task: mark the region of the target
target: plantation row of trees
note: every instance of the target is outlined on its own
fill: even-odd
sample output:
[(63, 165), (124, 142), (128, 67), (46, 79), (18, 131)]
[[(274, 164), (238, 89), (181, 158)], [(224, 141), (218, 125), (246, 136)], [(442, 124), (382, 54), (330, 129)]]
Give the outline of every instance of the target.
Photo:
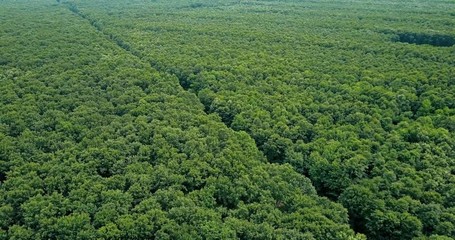
[(257, 146), (271, 163), (290, 164), (297, 172), (309, 178), (319, 194), (343, 205), (348, 211), (352, 228), (372, 239), (450, 239), (455, 237), (455, 50), (450, 41), (454, 38), (455, 21), (450, 11), (455, 4), (445, 1), (326, 1), (310, 2), (288, 1), (226, 1), (220, 2), (198, 1), (158, 1), (144, 5), (139, 1), (123, 2), (119, 1), (97, 2), (79, 0), (71, 2), (92, 21), (96, 21), (103, 33), (120, 39), (131, 47), (130, 51), (160, 71), (175, 75), (184, 88), (197, 95), (206, 113), (218, 115), (223, 123), (237, 132), (246, 132), (254, 139)]
[(222, 121), (218, 114), (207, 114), (196, 95), (182, 89), (176, 76), (153, 69), (150, 65), (119, 46), (117, 41), (94, 28), (89, 21), (70, 11), (66, 5), (44, 0), (40, 1), (0, 1), (0, 149), (0, 239), (366, 239), (362, 234), (355, 234), (348, 224), (348, 211), (340, 204), (318, 195), (310, 180), (297, 172), (290, 165), (270, 164), (247, 133), (230, 129)]

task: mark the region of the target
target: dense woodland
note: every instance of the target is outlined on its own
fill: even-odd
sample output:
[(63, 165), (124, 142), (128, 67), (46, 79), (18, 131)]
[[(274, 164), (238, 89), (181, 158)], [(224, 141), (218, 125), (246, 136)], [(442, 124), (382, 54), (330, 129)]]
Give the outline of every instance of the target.
[(0, 4), (0, 239), (395, 239), (442, 240), (455, 239), (455, 2), (440, 0), (329, 1), (265, 0), (133, 0), (129, 1), (111, 0), (2, 0)]

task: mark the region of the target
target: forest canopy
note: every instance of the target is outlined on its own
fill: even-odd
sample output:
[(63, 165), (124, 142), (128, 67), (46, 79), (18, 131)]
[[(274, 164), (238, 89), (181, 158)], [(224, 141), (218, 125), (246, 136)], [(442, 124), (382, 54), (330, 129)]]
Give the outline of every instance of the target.
[(420, 239), (454, 239), (455, 235), (455, 35), (454, 1), (379, 1), (207, 0), (130, 0), (60, 0), (18, 1), (2, 0), (0, 8), (0, 239)]

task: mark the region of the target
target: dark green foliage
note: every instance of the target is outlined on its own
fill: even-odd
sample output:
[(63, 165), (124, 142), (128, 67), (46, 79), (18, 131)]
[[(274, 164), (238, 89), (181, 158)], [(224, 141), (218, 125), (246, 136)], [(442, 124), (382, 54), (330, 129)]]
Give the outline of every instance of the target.
[(32, 2), (1, 2), (0, 15), (8, 20), (0, 22), (3, 43), (0, 50), (10, 61), (0, 66), (0, 200), (0, 239), (289, 239), (365, 239), (349, 228), (347, 211), (339, 204), (318, 196), (309, 179), (294, 171), (291, 166), (270, 164), (257, 148), (253, 139), (247, 133), (234, 131), (224, 125), (218, 115), (206, 113), (197, 96), (182, 89), (176, 76), (156, 70), (122, 45), (123, 41), (103, 32), (104, 25), (85, 14), (77, 4), (53, 5), (52, 1)]
[(449, 239), (455, 237), (455, 124), (454, 37), (453, 3), (449, 1), (353, 1), (257, 1), (219, 0), (133, 1), (81, 0), (56, 2), (43, 0), (38, 2), (4, 1), (0, 3), (0, 174), (0, 239), (346, 239), (365, 238), (359, 232), (372, 239)]
[[(352, 227), (374, 239), (410, 239), (414, 237), (444, 235), (451, 237), (453, 197), (454, 135), (452, 120), (455, 112), (453, 70), (454, 63), (452, 40), (454, 23), (449, 11), (454, 4), (444, 1), (385, 1), (379, 2), (323, 1), (313, 2), (291, 1), (191, 1), (155, 2), (149, 9), (115, 2), (109, 3), (107, 7), (87, 1), (75, 1), (87, 15), (106, 24), (104, 34), (113, 34), (128, 44), (133, 52), (159, 70), (175, 75), (184, 89), (196, 93), (206, 112), (217, 114), (226, 125), (237, 131), (244, 131), (253, 137), (259, 150), (273, 163), (289, 163), (300, 173), (310, 178), (318, 193), (340, 202), (348, 209)], [(235, 206), (236, 198), (220, 198), (216, 200)], [(235, 195), (226, 182), (223, 192)], [(187, 7), (197, 3), (205, 4), (195, 8)], [(399, 39), (416, 44), (400, 44)], [(430, 205), (438, 210), (426, 212)], [(439, 48), (430, 45), (444, 45), (449, 47)], [(438, 220), (444, 215), (447, 220)], [(126, 24), (132, 18), (134, 23)], [(449, 229), (445, 234), (442, 229)]]
[(417, 44), (427, 44), (435, 46), (449, 47), (455, 45), (455, 37), (448, 35), (444, 35), (436, 34), (432, 35), (428, 34), (408, 33), (400, 33), (399, 32), (397, 41), (408, 43)]

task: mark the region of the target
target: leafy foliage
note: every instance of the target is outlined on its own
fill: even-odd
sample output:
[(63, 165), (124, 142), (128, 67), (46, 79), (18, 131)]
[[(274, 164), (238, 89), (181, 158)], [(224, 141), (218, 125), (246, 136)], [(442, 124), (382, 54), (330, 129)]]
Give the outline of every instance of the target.
[(0, 51), (6, 63), (0, 66), (0, 169), (0, 239), (281, 239), (364, 239), (349, 228), (347, 211), (339, 204), (318, 196), (309, 179), (294, 171), (290, 165), (269, 164), (248, 134), (234, 131), (225, 126), (216, 114), (206, 114), (197, 96), (182, 89), (176, 76), (159, 72), (92, 26), (90, 22), (71, 11), (65, 5), (52, 2), (4, 1), (0, 5), (2, 43)]
[(2, 43), (0, 49), (0, 238), (59, 239), (239, 239), (342, 239), (365, 238), (348, 227), (373, 239), (447, 239), (455, 237), (455, 71), (453, 1), (393, 1), (297, 1), (293, 0), (259, 1), (220, 0), (128, 1), (85, 0), (26, 2), (0, 2)]
[(207, 113), (216, 113), (225, 124), (237, 131), (246, 131), (271, 163), (290, 163), (295, 170), (310, 178), (318, 193), (342, 204), (348, 209), (352, 227), (374, 239), (409, 239), (422, 236), (442, 236), (453, 237), (453, 204), (455, 141), (453, 123), (455, 94), (453, 76), (455, 62), (453, 45), (449, 43), (454, 36), (453, 3), (445, 1), (321, 1), (313, 2), (291, 1), (172, 1), (156, 1), (145, 6), (139, 2), (125, 4), (119, 1), (106, 3), (78, 0), (74, 2), (91, 18), (103, 22), (102, 32), (113, 35), (129, 44), (132, 50), (140, 53), (138, 57), (149, 62), (157, 69), (177, 76), (182, 86), (198, 95)]

